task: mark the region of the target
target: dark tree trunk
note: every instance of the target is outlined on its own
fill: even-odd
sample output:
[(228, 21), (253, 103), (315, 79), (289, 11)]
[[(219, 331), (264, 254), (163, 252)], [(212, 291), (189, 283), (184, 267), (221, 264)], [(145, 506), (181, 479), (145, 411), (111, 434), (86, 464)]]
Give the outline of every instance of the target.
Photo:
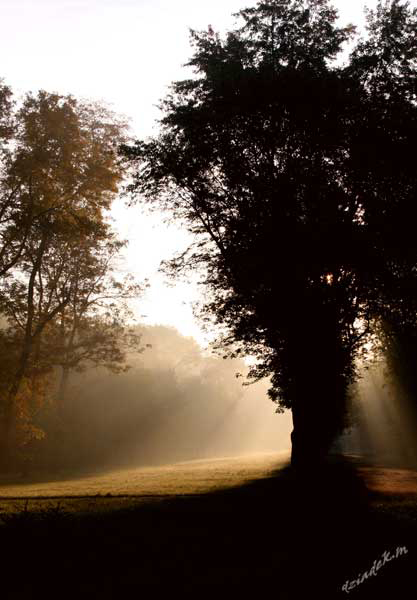
[(303, 316), (299, 319), (289, 354), (289, 381), (288, 392), (291, 405), (293, 421), (291, 465), (300, 470), (314, 468), (324, 464), (335, 437), (340, 433), (345, 422), (347, 395), (346, 387), (348, 379), (345, 374), (349, 371), (350, 354), (340, 341), (338, 327), (330, 312), (330, 318), (326, 311), (303, 306)]
[(323, 428), (317, 417), (313, 419), (310, 411), (300, 409), (293, 409), (292, 413), (293, 419), (293, 429), (291, 433), (291, 465), (298, 470), (307, 470), (319, 467), (323, 464), (330, 448), (332, 440), (331, 437)]
[(292, 406), (293, 428), (291, 435), (292, 450), (291, 455), (291, 465), (299, 470), (307, 470), (321, 467), (325, 462), (333, 441), (339, 432), (341, 424), (341, 417), (344, 413), (345, 399), (341, 393), (340, 389), (336, 389), (329, 385), (321, 388), (313, 384), (306, 389), (304, 385), (303, 390), (295, 399)]

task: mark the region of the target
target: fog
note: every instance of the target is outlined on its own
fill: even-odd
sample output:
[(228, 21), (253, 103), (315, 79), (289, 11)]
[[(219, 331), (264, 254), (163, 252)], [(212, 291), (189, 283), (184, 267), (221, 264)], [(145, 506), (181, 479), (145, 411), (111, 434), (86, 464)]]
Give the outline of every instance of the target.
[(166, 464), (180, 461), (290, 450), (291, 413), (276, 414), (274, 405), (266, 395), (269, 382), (265, 381), (242, 387), (243, 378), (236, 378), (236, 372), (247, 373), (247, 367), (242, 360), (228, 360), (204, 354), (197, 342), (180, 334), (173, 328), (162, 326), (141, 327), (143, 345), (152, 345), (139, 354), (129, 356), (130, 371), (116, 376), (101, 369), (93, 369), (84, 374), (73, 377), (65, 407), (59, 419), (51, 412), (45, 424), (49, 440), (45, 447), (45, 456), (50, 468), (98, 468)]
[(352, 390), (353, 400), (353, 425), (341, 437), (336, 445), (338, 449), (347, 453), (359, 455), (371, 461), (391, 466), (410, 468), (417, 468), (416, 412), (414, 399), (408, 397), (401, 385), (388, 375), (384, 359), (376, 360), (367, 367), (362, 367), (360, 371), (360, 378)]
[[(276, 414), (274, 405), (267, 396), (268, 380), (244, 387), (245, 377), (236, 378), (236, 373), (247, 373), (248, 368), (242, 360), (227, 360), (205, 353), (193, 338), (183, 336), (173, 327), (161, 326), (140, 326), (144, 351), (128, 356), (129, 371), (115, 375), (103, 369), (95, 369), (73, 376), (65, 406), (59, 416), (54, 410), (44, 412), (41, 425), (48, 435), (39, 445), (37, 457), (48, 469), (60, 473), (64, 470), (73, 472), (153, 465), (165, 465), (189, 460), (231, 457), (261, 453), (290, 451), (291, 413)], [(383, 359), (361, 368), (359, 380), (352, 388), (352, 426), (334, 443), (334, 451), (358, 455), (370, 460), (395, 466), (413, 467), (417, 465), (417, 446), (415, 432), (416, 417), (414, 404), (397, 384), (388, 378)]]
[[(193, 338), (183, 336), (174, 328), (160, 325), (139, 327), (145, 351), (128, 356), (130, 368), (126, 373), (115, 375), (103, 369), (91, 369), (85, 373), (72, 376), (67, 399), (60, 414), (52, 407), (42, 412), (39, 424), (47, 435), (32, 448), (27, 448), (34, 455), (34, 462), (57, 474), (98, 471), (123, 467), (164, 465), (191, 460), (242, 456), (252, 454), (290, 451), (291, 413), (277, 414), (274, 405), (267, 396), (268, 380), (243, 387), (244, 377), (237, 378), (235, 373), (247, 373), (248, 368), (242, 360), (227, 360), (205, 353)], [(352, 388), (352, 425), (334, 444), (333, 451), (361, 456), (372, 461), (399, 467), (417, 467), (417, 445), (415, 430), (417, 419), (415, 403), (398, 384), (388, 378), (383, 360), (379, 360), (370, 366), (361, 368), (359, 380)]]

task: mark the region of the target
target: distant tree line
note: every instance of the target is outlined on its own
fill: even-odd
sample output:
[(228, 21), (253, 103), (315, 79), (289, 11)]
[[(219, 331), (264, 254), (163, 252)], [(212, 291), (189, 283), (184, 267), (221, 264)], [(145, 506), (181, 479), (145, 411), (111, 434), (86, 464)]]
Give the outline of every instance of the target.
[(274, 419), (274, 407), (267, 400), (267, 382), (260, 382), (253, 386), (243, 387), (235, 375), (236, 371), (247, 372), (247, 366), (240, 360), (227, 360), (207, 355), (193, 338), (184, 337), (171, 327), (138, 325), (135, 329), (146, 349), (143, 353), (128, 353), (127, 361), (131, 368), (123, 373), (116, 374), (102, 367), (73, 374), (69, 382), (66, 403), (59, 414), (48, 409), (39, 414), (37, 424), (47, 434), (43, 440), (33, 440), (26, 452), (26, 466), (33, 472), (59, 475), (95, 469), (170, 463), (185, 460), (242, 455), (252, 452), (287, 451), (289, 444), (290, 414)]

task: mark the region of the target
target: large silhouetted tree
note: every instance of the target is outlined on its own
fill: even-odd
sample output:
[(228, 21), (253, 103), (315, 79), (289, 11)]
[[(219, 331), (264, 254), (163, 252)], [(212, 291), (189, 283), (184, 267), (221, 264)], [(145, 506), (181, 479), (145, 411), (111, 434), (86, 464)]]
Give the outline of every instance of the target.
[(417, 179), (414, 163), (417, 115), (416, 100), (416, 38), (417, 12), (396, 0), (378, 5), (377, 11), (368, 13), (368, 36), (358, 42), (346, 65), (340, 61), (345, 43), (354, 36), (354, 28), (337, 26), (337, 13), (327, 0), (270, 0), (238, 13), (243, 25), (222, 37), (212, 32), (191, 32), (194, 53), (189, 63), (195, 76), (173, 84), (171, 92), (161, 104), (163, 115), (159, 137), (123, 149), (136, 166), (136, 179), (131, 188), (138, 201), (147, 202), (181, 220), (196, 237), (190, 249), (169, 264), (172, 270), (201, 268), (207, 291), (201, 315), (226, 331), (219, 343), (233, 355), (250, 353), (259, 361), (252, 371), (253, 378), (271, 376), (270, 396), (282, 407), (291, 408), (294, 422), (292, 463), (308, 464), (326, 453), (336, 433), (345, 426), (347, 389), (355, 377), (355, 362), (364, 341), (378, 319), (395, 312), (399, 320), (416, 313), (417, 246), (412, 232)]

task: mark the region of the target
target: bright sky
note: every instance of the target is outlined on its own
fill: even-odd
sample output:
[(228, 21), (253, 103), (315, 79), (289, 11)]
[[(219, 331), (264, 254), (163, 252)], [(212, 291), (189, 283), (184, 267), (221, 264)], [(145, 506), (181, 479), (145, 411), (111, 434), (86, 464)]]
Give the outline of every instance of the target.
[[(171, 81), (184, 77), (182, 66), (190, 56), (188, 28), (206, 29), (210, 23), (214, 30), (221, 32), (233, 25), (234, 19), (230, 14), (255, 3), (253, 0), (116, 0), (0, 0), (0, 19), (2, 26), (0, 49), (2, 60), (0, 75), (17, 94), (42, 89), (63, 94), (70, 93), (77, 97), (106, 101), (117, 112), (130, 117), (134, 136), (141, 137), (157, 132), (153, 124), (159, 113), (155, 106), (164, 95)], [(113, 212), (120, 235), (130, 241), (124, 267), (141, 279), (149, 276), (153, 284), (145, 298), (135, 304), (136, 315), (146, 315), (141, 321), (175, 325), (184, 335), (193, 335), (200, 342), (204, 341), (200, 330), (192, 315), (190, 303), (198, 294), (196, 286), (183, 284), (170, 289), (165, 286), (162, 276), (155, 273), (161, 260), (169, 257), (177, 250), (186, 246), (188, 236), (176, 228), (163, 225), (159, 216), (143, 216), (137, 208), (127, 208), (117, 200)], [(363, 5), (374, 7), (376, 0), (335, 0), (343, 23), (362, 24)]]

